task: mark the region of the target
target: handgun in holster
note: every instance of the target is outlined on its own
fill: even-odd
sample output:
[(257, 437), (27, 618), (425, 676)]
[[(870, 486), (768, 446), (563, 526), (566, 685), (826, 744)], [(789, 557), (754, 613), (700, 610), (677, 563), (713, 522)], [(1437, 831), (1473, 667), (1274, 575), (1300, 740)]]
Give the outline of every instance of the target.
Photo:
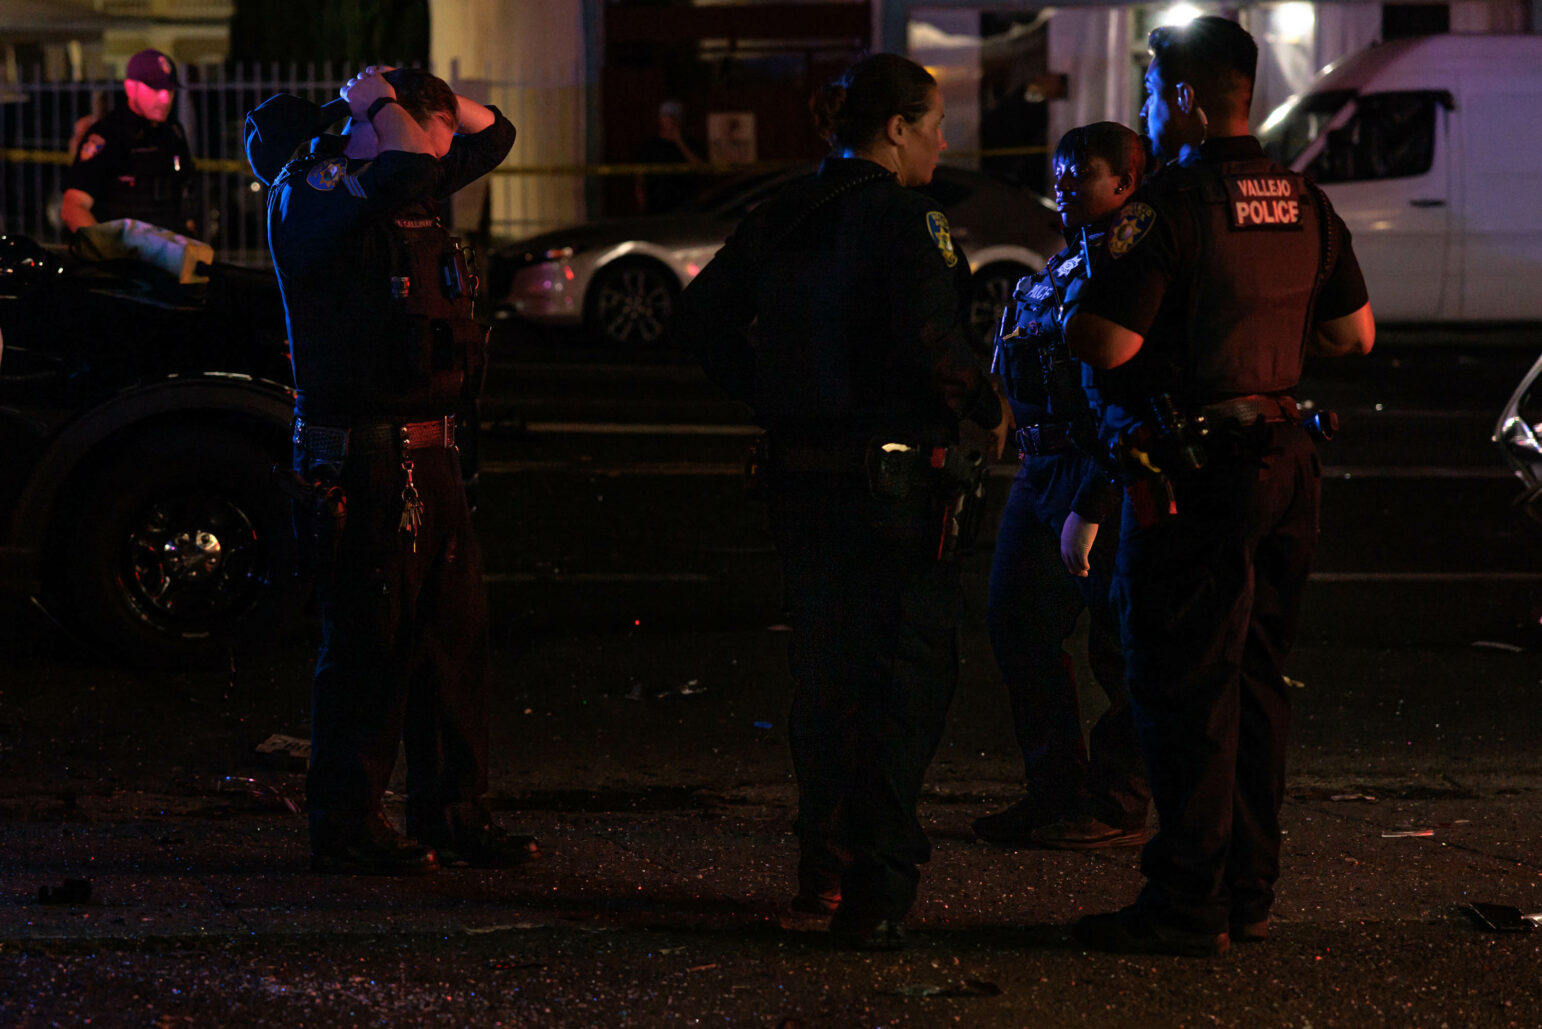
[(982, 522), (986, 463), (983, 455), (956, 447), (916, 445), (875, 439), (868, 446), (866, 460), (869, 489), (876, 499), (890, 501), (904, 501), (923, 494), (940, 499), (941, 517), (936, 554), (937, 560), (946, 560), (971, 546)]
[(1153, 434), (1148, 423), (1140, 423), (1121, 432), (1117, 440), (1110, 448), (1120, 468), (1120, 476), (1137, 526), (1145, 530), (1178, 513), (1172, 482), (1153, 456)]
[(931, 452), (930, 466), (941, 474), (944, 485), (944, 518), (937, 553), (938, 561), (944, 561), (971, 550), (977, 538), (984, 517), (987, 461), (980, 452), (953, 447), (934, 447)]
[(275, 465), (272, 470), (273, 479), (279, 490), (292, 501), (295, 531), (299, 543), (300, 558), (297, 570), (302, 574), (313, 576), (327, 575), (334, 568), (347, 520), (347, 495), (342, 485), (333, 478), (326, 476), (310, 481), (289, 466)]
[(1148, 419), (1122, 431), (1112, 450), (1121, 467), (1126, 491), (1139, 527), (1146, 528), (1178, 513), (1172, 475), (1201, 471), (1208, 461), (1203, 440), (1206, 432), (1202, 419), (1189, 419), (1179, 411), (1170, 394), (1162, 393), (1150, 398)]

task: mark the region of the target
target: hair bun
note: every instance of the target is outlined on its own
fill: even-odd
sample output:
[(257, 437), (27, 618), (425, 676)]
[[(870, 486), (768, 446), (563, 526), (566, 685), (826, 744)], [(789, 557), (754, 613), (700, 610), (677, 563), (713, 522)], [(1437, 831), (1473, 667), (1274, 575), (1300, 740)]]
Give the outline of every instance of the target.
[(817, 134), (828, 142), (833, 142), (834, 137), (838, 134), (847, 95), (846, 86), (839, 82), (829, 82), (820, 87), (813, 96), (810, 104)]

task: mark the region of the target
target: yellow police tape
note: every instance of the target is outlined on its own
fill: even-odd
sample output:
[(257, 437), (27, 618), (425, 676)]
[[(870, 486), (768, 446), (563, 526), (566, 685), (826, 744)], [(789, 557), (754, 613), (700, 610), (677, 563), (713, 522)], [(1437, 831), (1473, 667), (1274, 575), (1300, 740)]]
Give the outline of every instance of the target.
[[(737, 175), (771, 172), (811, 163), (806, 160), (786, 159), (742, 163), (660, 164), (639, 163), (518, 166), (504, 166), (493, 170), (495, 175), (603, 177), (647, 175)], [(0, 159), (4, 162), (67, 165), (73, 162), (69, 152), (10, 148), (0, 150)], [(969, 151), (948, 151), (951, 157), (994, 157), (1017, 156), (1050, 153), (1051, 147), (1037, 145)], [(249, 173), (249, 166), (244, 160), (205, 158), (196, 158), (196, 168), (201, 171)]]

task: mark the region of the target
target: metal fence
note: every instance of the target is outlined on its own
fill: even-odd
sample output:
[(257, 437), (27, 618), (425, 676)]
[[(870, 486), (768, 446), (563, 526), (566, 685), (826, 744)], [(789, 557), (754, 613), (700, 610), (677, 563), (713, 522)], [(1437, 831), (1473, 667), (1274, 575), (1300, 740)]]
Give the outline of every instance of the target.
[[(265, 193), (244, 161), (244, 114), (279, 90), (325, 103), (356, 68), (329, 63), (304, 65), (184, 66), (174, 113), (186, 131), (195, 161), (190, 210), (200, 237), (214, 246), (219, 259), (247, 265), (266, 264)], [(458, 91), (499, 105), (520, 127), (521, 144), (494, 181), (456, 200), (457, 223), (469, 229), (480, 222), (485, 202), (493, 234), (511, 238), (583, 218), (582, 172), (563, 167), (554, 174), (523, 166), (563, 158), (568, 165), (581, 165), (584, 111), (581, 91), (571, 82), (458, 81), (453, 65), (448, 79)], [(32, 68), (14, 82), (0, 85), (0, 232), (27, 235), (44, 242), (62, 242), (66, 235), (59, 215), (63, 175), (83, 130), (121, 98), (121, 83), (114, 81), (54, 81)], [(535, 138), (561, 137), (560, 151), (527, 147), (527, 129), (540, 126)]]

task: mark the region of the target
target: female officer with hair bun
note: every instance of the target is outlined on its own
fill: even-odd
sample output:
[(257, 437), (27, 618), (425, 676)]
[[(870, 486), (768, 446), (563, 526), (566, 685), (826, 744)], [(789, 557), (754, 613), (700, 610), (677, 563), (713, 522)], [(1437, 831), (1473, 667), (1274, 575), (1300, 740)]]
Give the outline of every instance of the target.
[(972, 351), (958, 288), (961, 259), (942, 213), (914, 187), (928, 184), (942, 149), (943, 102), (935, 81), (921, 66), (895, 54), (865, 57), (812, 99), (816, 127), (832, 148), (815, 176), (795, 182), (751, 214), (680, 298), (675, 328), (720, 387), (751, 406), (767, 433), (766, 486), (793, 629), (791, 664), (795, 683), (788, 735), (799, 786), (799, 889), (786, 914), (827, 915), (837, 943), (867, 950), (902, 946), (901, 923), (912, 905), (929, 844), (915, 814), (924, 772), (937, 748), (957, 677), (957, 624), (962, 603), (957, 564), (944, 540), (949, 485), (930, 463), (955, 454), (961, 422), (994, 434), (998, 452), (1006, 436), (1000, 406), (980, 358)]

